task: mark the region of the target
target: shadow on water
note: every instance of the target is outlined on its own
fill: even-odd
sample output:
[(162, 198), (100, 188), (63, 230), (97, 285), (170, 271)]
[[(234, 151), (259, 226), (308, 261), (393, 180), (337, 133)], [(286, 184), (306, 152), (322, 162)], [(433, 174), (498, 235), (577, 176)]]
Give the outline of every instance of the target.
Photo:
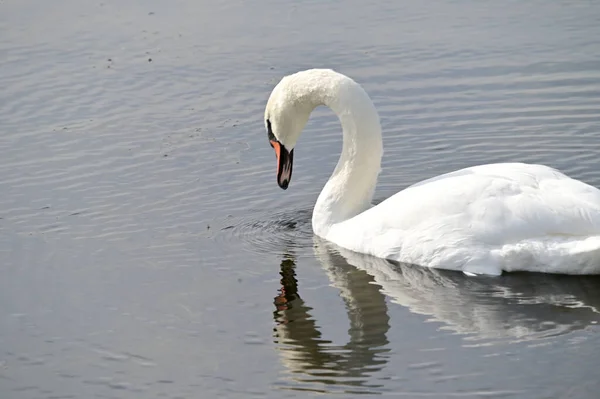
[[(402, 264), (393, 264), (385, 260), (347, 251), (315, 236), (314, 252), (327, 274), (331, 284), (340, 291), (350, 323), (348, 343), (338, 346), (323, 338), (316, 321), (311, 315), (312, 308), (302, 300), (295, 272), (295, 257), (286, 253), (281, 262), (281, 289), (275, 300), (275, 339), (282, 361), (300, 386), (285, 388), (326, 392), (338, 388), (354, 393), (377, 392), (380, 385), (368, 381), (375, 373), (384, 368), (390, 356), (387, 333), (390, 327), (386, 298), (409, 309), (413, 313), (429, 316), (432, 320), (443, 324), (442, 329), (464, 335), (467, 345), (496, 344), (547, 339), (586, 328), (597, 328), (600, 318), (600, 277), (567, 276), (519, 273), (495, 277), (468, 277), (460, 273)], [(322, 384), (322, 388), (315, 388), (315, 384)], [(303, 384), (314, 384), (306, 389)]]

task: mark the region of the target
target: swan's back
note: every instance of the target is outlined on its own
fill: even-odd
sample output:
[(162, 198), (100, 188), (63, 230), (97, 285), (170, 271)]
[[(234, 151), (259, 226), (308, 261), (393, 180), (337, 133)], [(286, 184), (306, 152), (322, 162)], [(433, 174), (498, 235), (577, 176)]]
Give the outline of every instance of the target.
[(435, 267), (464, 270), (476, 273), (497, 274), (502, 271), (525, 270), (581, 274), (595, 270), (600, 271), (600, 190), (571, 178), (547, 166), (515, 163), (484, 165), (460, 170), (417, 183), (358, 216), (339, 225), (332, 233), (331, 239), (346, 248), (359, 247), (358, 251), (389, 259)]

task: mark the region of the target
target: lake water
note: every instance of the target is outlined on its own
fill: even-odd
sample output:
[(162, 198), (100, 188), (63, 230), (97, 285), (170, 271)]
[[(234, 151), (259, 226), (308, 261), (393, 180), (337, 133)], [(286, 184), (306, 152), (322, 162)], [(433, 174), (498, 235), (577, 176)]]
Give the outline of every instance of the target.
[(341, 146), (340, 126), (330, 110), (317, 109), (296, 148), (294, 178), (286, 193), (276, 186), (274, 157), (264, 130), (263, 109), (272, 87), (286, 74), (312, 67), (332, 67), (362, 83), (380, 112), (384, 130), (385, 157), (376, 196), (379, 201), (416, 181), (461, 167), (490, 162), (521, 161), (544, 163), (600, 187), (600, 3), (592, 1), (503, 1), (445, 0), (428, 2), (282, 1), (239, 2), (72, 0), (53, 1), (5, 0), (0, 2), (0, 396), (4, 398), (265, 398), (309, 397), (321, 392), (347, 398), (367, 394), (414, 398), (597, 398), (600, 387), (600, 279), (592, 277), (521, 275), (471, 279), (460, 274), (409, 267), (341, 251), (311, 235), (310, 218), (313, 203), (336, 163)]

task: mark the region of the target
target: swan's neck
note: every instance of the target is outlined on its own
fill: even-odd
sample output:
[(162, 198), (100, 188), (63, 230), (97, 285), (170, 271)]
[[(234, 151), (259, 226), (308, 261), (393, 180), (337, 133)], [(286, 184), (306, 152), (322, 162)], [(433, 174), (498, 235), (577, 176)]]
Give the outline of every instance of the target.
[(373, 103), (362, 87), (349, 78), (345, 77), (339, 81), (320, 91), (321, 103), (331, 108), (337, 115), (341, 123), (343, 131), (343, 146), (340, 158), (334, 171), (319, 196), (313, 212), (312, 222), (314, 233), (325, 238), (331, 226), (349, 219), (370, 208), (380, 168), (382, 153), (382, 145), (381, 128), (378, 114)]

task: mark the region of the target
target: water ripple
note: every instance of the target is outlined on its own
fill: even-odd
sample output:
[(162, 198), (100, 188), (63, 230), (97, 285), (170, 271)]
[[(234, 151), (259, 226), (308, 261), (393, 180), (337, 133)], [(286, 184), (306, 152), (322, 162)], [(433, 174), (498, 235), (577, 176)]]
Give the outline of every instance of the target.
[(273, 212), (252, 212), (252, 216), (248, 216), (229, 221), (227, 226), (221, 228), (221, 233), (214, 237), (219, 240), (241, 242), (245, 249), (262, 255), (271, 254), (280, 255), (285, 252), (292, 250), (301, 256), (313, 256), (311, 251), (297, 251), (313, 248), (313, 234), (311, 224), (312, 209), (306, 209), (298, 210), (290, 209)]

